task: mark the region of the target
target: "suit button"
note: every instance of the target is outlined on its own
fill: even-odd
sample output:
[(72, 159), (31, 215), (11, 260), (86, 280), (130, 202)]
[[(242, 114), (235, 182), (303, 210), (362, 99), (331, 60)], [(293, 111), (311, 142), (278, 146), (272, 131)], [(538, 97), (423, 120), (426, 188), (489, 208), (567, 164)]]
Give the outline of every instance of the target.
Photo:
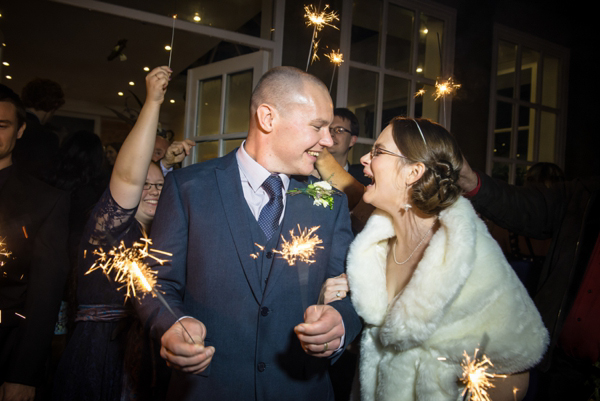
[(269, 250), (266, 254), (266, 256), (269, 260), (270, 259), (273, 257), (273, 253), (270, 251)]
[(257, 368), (259, 372), (263, 372), (266, 368), (266, 364), (263, 362), (259, 362), (257, 366)]
[(262, 307), (260, 311), (261, 315), (263, 316), (267, 316), (270, 312), (269, 308), (267, 307)]

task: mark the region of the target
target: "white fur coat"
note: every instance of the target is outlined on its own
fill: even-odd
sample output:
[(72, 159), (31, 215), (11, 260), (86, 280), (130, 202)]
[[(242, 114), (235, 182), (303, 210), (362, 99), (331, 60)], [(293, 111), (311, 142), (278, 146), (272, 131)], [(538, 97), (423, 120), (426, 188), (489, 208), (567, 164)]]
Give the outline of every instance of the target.
[(386, 284), (386, 258), (388, 251), (388, 239), (395, 235), (390, 215), (377, 210), (352, 244), (348, 256), (347, 271), (353, 304), (365, 323), (361, 346), (360, 371), (360, 397), (363, 401), (420, 400), (459, 400), (461, 390), (456, 381), (461, 375), (460, 365), (464, 350), (472, 356), (476, 348), (482, 347), (494, 365), (495, 373), (513, 373), (527, 370), (539, 362), (548, 344), (548, 334), (532, 301), (484, 224), (477, 216), (468, 200), (462, 198), (440, 214), (441, 226), (434, 235), (408, 284), (389, 305)]

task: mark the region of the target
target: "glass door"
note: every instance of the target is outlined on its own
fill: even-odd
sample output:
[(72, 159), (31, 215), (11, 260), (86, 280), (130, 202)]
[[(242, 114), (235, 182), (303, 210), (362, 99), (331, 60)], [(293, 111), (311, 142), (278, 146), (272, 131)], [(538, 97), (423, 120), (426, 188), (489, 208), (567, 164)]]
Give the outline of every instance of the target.
[(247, 135), (250, 99), (252, 92), (258, 81), (268, 67), (269, 53), (265, 51), (259, 51), (250, 54), (229, 59), (188, 70), (186, 114), (185, 119), (185, 137), (193, 140), (197, 143), (192, 158), (185, 165), (202, 162), (214, 158), (222, 156), (239, 146)]

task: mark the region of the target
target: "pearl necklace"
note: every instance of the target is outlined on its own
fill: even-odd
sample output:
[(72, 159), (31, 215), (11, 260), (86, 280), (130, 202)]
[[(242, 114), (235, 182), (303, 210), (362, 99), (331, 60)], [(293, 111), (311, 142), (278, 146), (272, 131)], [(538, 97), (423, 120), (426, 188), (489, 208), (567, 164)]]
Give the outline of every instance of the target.
[(402, 262), (398, 262), (396, 258), (396, 245), (398, 241), (398, 239), (394, 242), (393, 249), (393, 256), (394, 262), (398, 265), (403, 265), (408, 262), (416, 251), (422, 244), (432, 230), (435, 225), (437, 222), (437, 217), (432, 225), (422, 238), (421, 240), (414, 249), (408, 257), (407, 259)]

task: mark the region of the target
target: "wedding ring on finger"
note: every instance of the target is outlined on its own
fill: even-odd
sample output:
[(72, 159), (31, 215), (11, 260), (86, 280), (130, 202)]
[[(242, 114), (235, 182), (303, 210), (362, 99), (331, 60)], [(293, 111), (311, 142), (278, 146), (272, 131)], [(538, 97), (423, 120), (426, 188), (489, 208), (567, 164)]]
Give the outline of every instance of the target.
[(324, 351), (325, 353), (328, 349), (328, 342), (325, 342), (324, 345), (323, 353)]
[(340, 291), (339, 290), (336, 294), (336, 298), (337, 296), (339, 298), (341, 295)]

